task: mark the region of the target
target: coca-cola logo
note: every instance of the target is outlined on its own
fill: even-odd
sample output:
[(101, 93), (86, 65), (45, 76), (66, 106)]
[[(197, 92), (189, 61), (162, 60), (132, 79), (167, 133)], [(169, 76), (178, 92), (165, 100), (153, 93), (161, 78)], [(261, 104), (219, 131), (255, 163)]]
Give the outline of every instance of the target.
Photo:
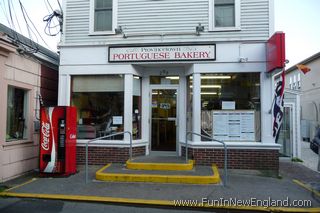
[(70, 139), (76, 139), (76, 135), (74, 134), (70, 134)]
[(44, 150), (49, 150), (49, 146), (50, 130), (50, 124), (46, 122), (42, 122), (41, 129), (42, 134), (43, 138), (42, 136), (42, 141), (41, 145)]

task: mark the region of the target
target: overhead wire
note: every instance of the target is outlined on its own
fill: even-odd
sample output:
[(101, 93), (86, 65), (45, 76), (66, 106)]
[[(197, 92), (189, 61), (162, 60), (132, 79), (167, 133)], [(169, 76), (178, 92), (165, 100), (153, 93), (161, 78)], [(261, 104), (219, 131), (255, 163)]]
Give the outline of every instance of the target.
[[(47, 9), (49, 10), (49, 8), (48, 8), (49, 6), (52, 12), (49, 12), (50, 14), (44, 17), (43, 20), (46, 24), (44, 31), (47, 35), (51, 36), (55, 36), (62, 32), (62, 28), (63, 20), (62, 22), (63, 17), (62, 8), (60, 3), (59, 0), (57, 0), (60, 10), (53, 10), (53, 9), (49, 1), (50, 0), (45, 0)], [(54, 21), (58, 21), (58, 25), (56, 22)]]
[(16, 31), (15, 25), (12, 14), (10, 2), (9, 0), (7, 1), (8, 5), (9, 18), (8, 19), (8, 14), (6, 10), (5, 9), (5, 0), (3, 0), (4, 5), (4, 9), (5, 13), (8, 23), (10, 26), (10, 28), (12, 32), (12, 34), (14, 38), (13, 38), (15, 43), (19, 40), (18, 35)]
[[(42, 36), (28, 14), (21, 0), (18, 0), (18, 5), (20, 5), (20, 8), (25, 25), (29, 40), (25, 40), (18, 35), (17, 31), (16, 26), (19, 28), (19, 32), (23, 34), (22, 31), (21, 24), (18, 19), (16, 10), (15, 10), (13, 0), (2, 0), (0, 3), (1, 8), (11, 30), (14, 42), (22, 44), (23, 51), (29, 53), (34, 53), (39, 51), (39, 37), (47, 47), (48, 49), (52, 50), (46, 41)], [(54, 11), (52, 6), (49, 1), (50, 0), (45, 0), (45, 4), (47, 9), (51, 14), (46, 18), (49, 18), (45, 26), (45, 31), (48, 31), (50, 36), (56, 35), (61, 31), (57, 28), (62, 25), (62, 13), (58, 10)], [(60, 0), (56, 0), (60, 8), (61, 10), (61, 5), (59, 1)], [(57, 30), (53, 33), (53, 29)], [(59, 23), (56, 23), (56, 18)]]
[(29, 53), (34, 53), (38, 52), (39, 48), (38, 49), (38, 44), (35, 42), (33, 41), (33, 37), (31, 33), (31, 32), (35, 35), (36, 39), (37, 43), (38, 42), (38, 39), (36, 35), (29, 25), (27, 20), (24, 7), (21, 1), (19, 0), (20, 8), (25, 22), (26, 26), (30, 41), (30, 44), (31, 50), (25, 50)]
[(7, 12), (5, 8), (6, 8), (5, 1), (6, 0), (3, 0), (3, 4), (2, 5), (0, 1), (0, 4), (3, 11), (3, 15), (4, 14), (9, 26), (11, 27), (9, 28), (12, 28), (9, 18)]
[(22, 6), (24, 9), (26, 15), (33, 27), (39, 36), (46, 46), (50, 49), (49, 45), (47, 43), (41, 35), (37, 29), (33, 22), (29, 16), (27, 12), (23, 6), (22, 4)]
[(16, 21), (19, 29), (19, 32), (22, 32), (19, 21), (17, 17), (17, 14), (15, 10), (14, 5), (12, 1), (10, 1), (12, 5), (13, 12), (15, 16)]

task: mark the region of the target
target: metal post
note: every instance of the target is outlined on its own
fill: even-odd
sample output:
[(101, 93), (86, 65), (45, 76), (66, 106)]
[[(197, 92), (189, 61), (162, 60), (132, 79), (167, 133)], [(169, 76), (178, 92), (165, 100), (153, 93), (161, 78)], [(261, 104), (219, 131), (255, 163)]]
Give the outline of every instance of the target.
[(130, 144), (129, 155), (129, 159), (131, 162), (132, 158), (132, 136), (131, 132), (125, 132), (129, 134), (130, 140)]
[(130, 141), (129, 156), (131, 161), (132, 157), (132, 133), (128, 131), (124, 131), (126, 132), (121, 132), (105, 136), (100, 137), (90, 140), (86, 142), (86, 152), (85, 169), (85, 183), (88, 183), (88, 147), (89, 143), (102, 139), (108, 138), (119, 135), (125, 135), (123, 134), (128, 133), (130, 136)]
[(85, 182), (87, 185), (88, 179), (88, 143), (86, 143), (86, 155), (85, 170), (85, 174), (86, 172), (85, 177)]
[(318, 144), (318, 169), (317, 167), (319, 173), (320, 171), (320, 144)]
[(188, 136), (189, 132), (187, 132), (186, 136), (185, 140), (186, 138), (185, 144), (186, 142), (185, 147), (186, 150), (185, 151), (186, 163), (188, 163)]
[(228, 185), (227, 184), (227, 151), (226, 144), (222, 144), (224, 145), (224, 153), (225, 151), (224, 156), (224, 186)]
[[(215, 141), (222, 144), (224, 148), (224, 180), (223, 182), (225, 187), (227, 184), (227, 174), (228, 176), (227, 169), (227, 164), (228, 160), (227, 155), (227, 147), (225, 143), (226, 142), (221, 141), (208, 137), (208, 136), (197, 133), (191, 132), (187, 132), (186, 135), (186, 139), (188, 135), (188, 134), (195, 135), (208, 139), (212, 141)], [(187, 141), (186, 143), (186, 150), (187, 148)], [(186, 155), (187, 157), (187, 154)]]

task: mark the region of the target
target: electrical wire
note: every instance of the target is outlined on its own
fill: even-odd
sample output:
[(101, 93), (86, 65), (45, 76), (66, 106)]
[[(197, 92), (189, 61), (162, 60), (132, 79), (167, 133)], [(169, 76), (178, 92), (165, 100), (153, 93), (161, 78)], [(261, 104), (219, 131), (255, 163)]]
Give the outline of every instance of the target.
[(24, 7), (23, 6), (26, 15), (33, 27), (39, 36), (46, 46), (50, 49), (50, 47), (49, 46), (41, 35), (32, 21)]
[[(14, 42), (21, 44), (20, 48), (22, 48), (23, 52), (30, 53), (35, 53), (39, 51), (38, 37), (43, 41), (43, 42), (50, 50), (54, 52), (49, 46), (45, 40), (39, 32), (27, 12), (21, 0), (18, 0), (18, 4), (20, 5), (20, 9), (25, 23), (26, 29), (28, 36), (28, 41), (19, 36), (16, 29), (16, 25), (20, 30), (18, 31), (22, 33), (21, 27), (15, 10), (13, 0), (0, 0), (0, 5), (4, 15), (11, 29)], [(53, 13), (46, 17), (50, 19), (48, 19), (46, 25), (45, 30), (47, 29), (50, 35), (56, 35), (62, 30), (59, 30), (59, 25), (61, 28), (62, 20), (62, 13), (58, 10), (54, 11), (51, 4), (50, 4), (49, 0), (45, 0), (45, 4), (49, 12), (49, 6)], [(57, 1), (61, 9), (61, 6), (59, 0)], [(58, 24), (54, 21), (58, 20), (59, 22)], [(55, 33), (51, 32), (56, 29)], [(7, 6), (6, 4), (7, 1)]]
[(5, 1), (3, 0), (3, 4), (2, 5), (0, 1), (0, 4), (3, 11), (3, 15), (4, 14), (8, 24), (10, 27), (11, 28), (12, 28), (11, 24), (9, 20), (9, 18), (7, 12), (5, 8), (6, 8)]
[[(11, 29), (14, 41), (15, 42), (17, 42), (19, 40), (18, 35), (16, 31), (16, 30), (12, 14), (10, 1), (8, 0), (7, 3), (8, 3), (9, 17), (10, 18), (7, 18), (9, 26), (10, 24), (10, 29)], [(6, 9), (5, 11), (7, 17), (8, 15), (6, 12)], [(5, 1), (3, 0), (4, 5), (5, 3)], [(5, 5), (4, 6), (5, 8)]]
[(35, 41), (34, 43), (32, 33), (35, 35), (36, 39), (37, 43), (38, 42), (38, 39), (36, 35), (30, 26), (29, 26), (25, 12), (24, 6), (23, 5), (20, 0), (19, 0), (20, 8), (26, 25), (28, 34), (29, 35), (30, 43), (31, 50), (25, 50), (29, 53), (34, 53), (38, 52), (39, 48), (38, 49), (38, 45)]
[(50, 0), (46, 0), (52, 12), (54, 12), (54, 11), (49, 1)]
[(12, 5), (13, 12), (15, 16), (16, 21), (19, 29), (19, 32), (22, 32), (19, 21), (17, 17), (17, 14), (15, 10), (14, 5), (12, 1), (10, 1)]
[[(48, 35), (51, 36), (55, 36), (59, 34), (62, 30), (62, 14), (59, 10), (55, 10), (53, 13), (48, 15), (43, 18), (43, 21), (47, 22), (44, 32)], [(58, 25), (54, 25), (54, 23), (53, 21), (55, 17), (57, 19), (59, 23)], [(60, 29), (59, 29), (53, 33), (53, 32), (50, 30), (55, 29), (59, 26), (60, 26)]]

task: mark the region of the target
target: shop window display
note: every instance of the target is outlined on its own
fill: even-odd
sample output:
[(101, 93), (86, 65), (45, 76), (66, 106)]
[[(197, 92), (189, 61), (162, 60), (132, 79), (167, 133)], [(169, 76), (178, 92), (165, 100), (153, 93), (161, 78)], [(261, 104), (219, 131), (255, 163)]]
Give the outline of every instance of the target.
[[(72, 94), (71, 101), (72, 105), (77, 107), (78, 124), (77, 135), (77, 139), (90, 139), (108, 135), (123, 131), (124, 98), (124, 88), (123, 84), (124, 80), (122, 75), (105, 75), (101, 76), (73, 76), (72, 81)], [(108, 140), (122, 140), (123, 136), (115, 136), (117, 137), (108, 138)]]

